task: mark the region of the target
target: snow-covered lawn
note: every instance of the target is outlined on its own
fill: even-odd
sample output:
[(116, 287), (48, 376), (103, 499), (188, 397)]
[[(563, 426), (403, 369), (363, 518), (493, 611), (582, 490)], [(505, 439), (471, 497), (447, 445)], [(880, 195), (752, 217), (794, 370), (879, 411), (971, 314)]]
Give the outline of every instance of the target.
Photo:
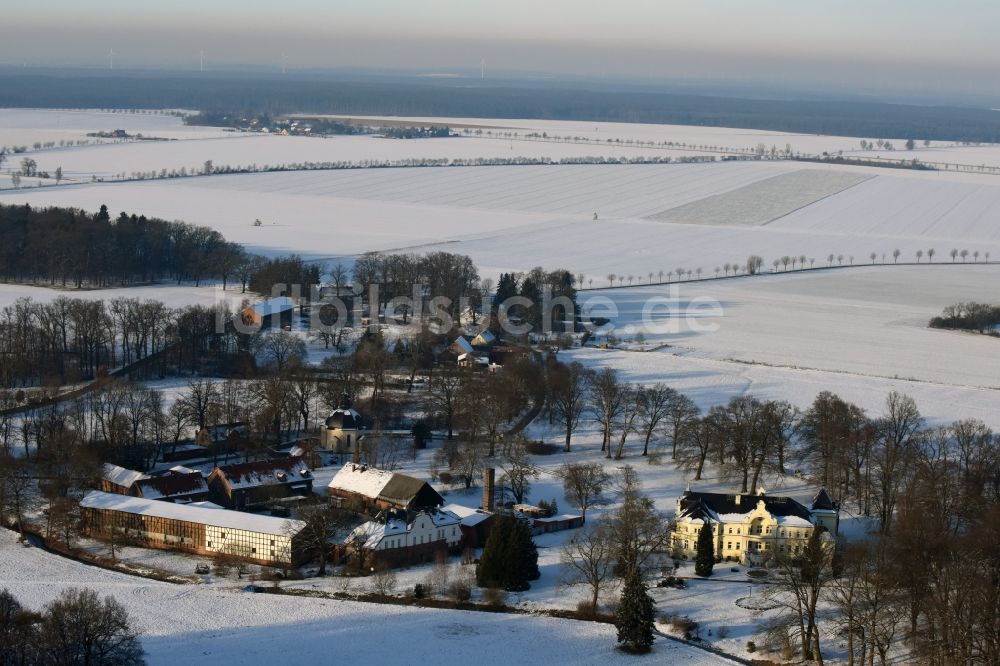
[[(423, 663), (448, 664), (488, 663), (502, 659), (506, 663), (591, 664), (633, 663), (637, 660), (615, 651), (613, 626), (540, 617), (424, 609), (240, 592), (235, 582), (227, 588), (215, 585), (175, 585), (140, 579), (75, 563), (33, 548), (19, 547), (12, 532), (0, 529), (0, 587), (6, 587), (28, 607), (38, 609), (68, 587), (89, 587), (120, 600), (143, 633), (142, 641), (150, 664), (216, 664), (223, 660), (251, 664), (275, 663), (305, 665), (334, 659), (348, 663), (415, 664)], [(654, 650), (661, 661), (696, 666), (729, 662), (699, 650), (661, 640)]]

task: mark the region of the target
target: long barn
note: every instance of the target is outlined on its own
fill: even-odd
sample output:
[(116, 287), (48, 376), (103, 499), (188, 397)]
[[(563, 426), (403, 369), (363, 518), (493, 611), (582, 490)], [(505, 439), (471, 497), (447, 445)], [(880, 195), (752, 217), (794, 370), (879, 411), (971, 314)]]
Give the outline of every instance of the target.
[(93, 537), (109, 539), (114, 538), (136, 542), (147, 547), (184, 551), (204, 555), (229, 554), (262, 564), (275, 566), (292, 565), (299, 562), (302, 552), (299, 536), (306, 524), (301, 521), (245, 513), (203, 504), (181, 504), (95, 491), (86, 495), (80, 503), (85, 533)]

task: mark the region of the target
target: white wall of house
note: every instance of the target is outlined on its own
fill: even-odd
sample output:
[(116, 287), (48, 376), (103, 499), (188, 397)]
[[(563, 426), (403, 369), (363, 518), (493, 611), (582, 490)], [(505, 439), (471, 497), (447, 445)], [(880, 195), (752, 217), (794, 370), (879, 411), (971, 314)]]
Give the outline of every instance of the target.
[(448, 547), (456, 546), (460, 543), (462, 536), (458, 521), (446, 524), (436, 523), (428, 513), (420, 513), (406, 529), (396, 530), (388, 529), (378, 545), (377, 550), (383, 550), (416, 546), (443, 540), (447, 542)]
[(280, 564), (290, 564), (292, 560), (292, 538), (288, 535), (270, 534), (239, 529), (227, 528), (205, 525), (205, 549), (214, 552), (226, 552), (253, 559), (266, 560)]

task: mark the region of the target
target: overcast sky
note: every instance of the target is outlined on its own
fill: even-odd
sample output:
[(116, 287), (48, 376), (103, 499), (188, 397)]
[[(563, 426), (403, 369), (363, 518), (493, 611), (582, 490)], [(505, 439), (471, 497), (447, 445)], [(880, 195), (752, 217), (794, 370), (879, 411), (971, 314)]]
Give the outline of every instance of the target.
[(651, 80), (740, 80), (870, 91), (882, 88), (1000, 93), (996, 72), (1000, 62), (1000, 2), (983, 0), (621, 0), (291, 0), (261, 3), (250, 0), (172, 0), (155, 4), (150, 0), (34, 0), (5, 6), (0, 23), (0, 64), (106, 66), (108, 49), (114, 48), (116, 67), (197, 68), (202, 49), (208, 69), (240, 65), (279, 68), (284, 52), (289, 68), (369, 67), (425, 71), (477, 69), (482, 58), (491, 72), (531, 72), (596, 77), (626, 76)]

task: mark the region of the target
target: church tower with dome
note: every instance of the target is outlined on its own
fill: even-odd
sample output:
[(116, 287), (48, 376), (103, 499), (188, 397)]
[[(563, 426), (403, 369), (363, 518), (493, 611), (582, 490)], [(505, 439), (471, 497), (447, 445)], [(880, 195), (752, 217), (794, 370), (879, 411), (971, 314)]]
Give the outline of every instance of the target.
[(366, 424), (363, 418), (352, 406), (350, 395), (344, 394), (342, 397), (340, 407), (331, 413), (321, 429), (321, 448), (339, 453), (355, 453), (367, 430)]

